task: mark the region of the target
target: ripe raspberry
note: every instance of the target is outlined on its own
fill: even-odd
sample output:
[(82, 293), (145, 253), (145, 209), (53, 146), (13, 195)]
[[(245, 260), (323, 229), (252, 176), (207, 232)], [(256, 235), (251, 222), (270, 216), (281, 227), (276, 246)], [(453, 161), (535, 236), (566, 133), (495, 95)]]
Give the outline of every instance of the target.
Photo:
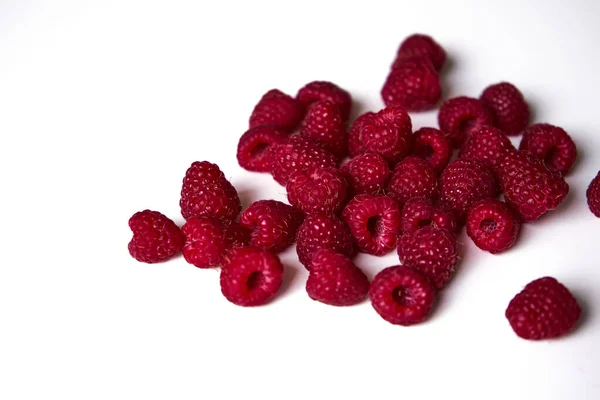
[(328, 101), (334, 104), (339, 108), (342, 117), (345, 122), (348, 119), (352, 103), (351, 95), (348, 92), (331, 82), (323, 81), (314, 81), (307, 84), (298, 91), (296, 98), (297, 100), (307, 107), (312, 102), (321, 100)]
[(155, 263), (163, 261), (175, 255), (182, 249), (184, 242), (184, 236), (179, 227), (169, 218), (157, 211), (145, 210), (136, 213), (130, 218), (128, 224), (134, 235), (128, 245), (128, 249), (131, 256), (138, 261), (148, 263)]
[(456, 232), (457, 228), (457, 223), (456, 218), (452, 212), (444, 210), (434, 205), (430, 199), (422, 198), (412, 198), (405, 203), (401, 213), (401, 218), (400, 229), (403, 234), (412, 233), (424, 227), (429, 226), (436, 228), (444, 229), (450, 232)]
[(505, 134), (498, 129), (490, 126), (483, 126), (469, 138), (466, 141), (461, 148), (459, 158), (475, 159), (480, 161), (488, 167), (493, 169), (499, 160), (507, 153), (516, 149)]
[(416, 58), (414, 59), (404, 60), (391, 70), (381, 90), (381, 96), (386, 106), (400, 106), (409, 111), (423, 111), (433, 109), (440, 99), (442, 92), (440, 79), (432, 63), (426, 58)]
[(186, 220), (193, 216), (202, 217), (214, 217), (218, 219), (235, 220), (241, 211), (241, 204), (236, 190), (226, 178), (217, 165), (206, 161), (192, 163), (185, 175), (182, 186), (180, 204), (182, 215)]
[(438, 194), (438, 178), (434, 169), (424, 160), (414, 156), (409, 156), (398, 163), (393, 170), (387, 188), (387, 194), (398, 202), (401, 207), (406, 201), (414, 197), (422, 197), (430, 199), (435, 199)]
[(396, 240), (399, 233), (400, 213), (397, 202), (388, 196), (363, 194), (355, 197), (350, 201), (343, 211), (342, 216), (349, 228), (359, 249), (366, 253), (380, 256), (389, 252), (396, 246)]
[(248, 171), (263, 172), (269, 172), (271, 168), (269, 162), (269, 152), (272, 146), (279, 143), (283, 143), (288, 139), (285, 135), (272, 126), (259, 126), (254, 128), (250, 129), (241, 136), (238, 144), (237, 153), (237, 159), (240, 166)]
[(380, 194), (384, 191), (390, 172), (387, 161), (380, 155), (375, 153), (364, 153), (351, 159), (341, 167), (341, 171), (345, 174), (346, 180), (349, 186), (349, 192), (354, 195), (363, 194)]
[(548, 167), (566, 175), (571, 169), (577, 158), (577, 152), (576, 145), (566, 131), (559, 127), (548, 124), (535, 124), (525, 130), (520, 144), (519, 149), (526, 151), (543, 160)]
[(495, 199), (485, 199), (478, 202), (471, 207), (468, 213), (466, 225), (467, 234), (480, 249), (496, 254), (511, 248), (515, 243), (520, 230), (520, 223), (519, 219), (513, 211), (502, 201)]
[(587, 202), (590, 209), (594, 215), (600, 218), (600, 171), (596, 176), (591, 182), (586, 192)]
[(439, 183), (441, 203), (453, 210), (459, 219), (463, 220), (469, 208), (476, 202), (485, 198), (495, 198), (498, 194), (498, 187), (492, 172), (483, 164), (479, 161), (470, 159), (457, 159), (448, 165), (441, 175)]
[(267, 250), (250, 247), (240, 247), (232, 250), (225, 256), (220, 277), (221, 292), (231, 302), (240, 306), (256, 306), (265, 304), (274, 297), (280, 288), (283, 278), (283, 266), (277, 256)]
[(525, 129), (529, 123), (530, 113), (529, 107), (522, 94), (515, 86), (507, 82), (503, 82), (486, 87), (480, 97), (480, 99), (493, 115), (497, 127), (509, 135), (516, 135)]
[(252, 128), (263, 125), (271, 125), (285, 132), (291, 132), (297, 127), (302, 120), (304, 115), (304, 108), (302, 104), (290, 96), (276, 89), (272, 89), (262, 96), (260, 100), (256, 105), (253, 110), (249, 120), (249, 128)]
[(251, 230), (250, 246), (256, 247), (268, 250), (274, 253), (278, 253), (284, 250), (288, 247), (295, 241), (297, 231), (303, 220), (303, 215), (301, 211), (287, 204), (274, 200), (259, 200), (250, 205), (240, 216), (240, 224), (245, 227)]
[(384, 269), (378, 273), (372, 281), (369, 293), (372, 305), (377, 313), (385, 320), (393, 324), (407, 326), (419, 323), (425, 320), (431, 311), (436, 295), (435, 290), (427, 279), (420, 273), (410, 268), (403, 266), (393, 266)]
[(569, 187), (560, 173), (547, 168), (540, 159), (528, 153), (520, 151), (515, 151), (505, 155), (498, 163), (496, 169), (504, 195), (505, 201), (512, 209), (518, 213), (522, 221), (527, 222), (535, 221), (548, 211), (556, 209), (568, 194)]
[(269, 154), (269, 160), (273, 177), (278, 183), (285, 186), (290, 176), (297, 171), (307, 170), (319, 167), (325, 168), (329, 167), (333, 168), (337, 167), (338, 161), (334, 155), (322, 148), (315, 142), (311, 139), (303, 136), (293, 136), (285, 143), (273, 145)]
[(288, 200), (291, 205), (300, 209), (307, 214), (321, 212), (332, 213), (340, 211), (345, 203), (348, 191), (347, 187), (347, 183), (342, 172), (335, 168), (315, 168), (310, 170), (298, 171), (291, 175), (286, 186)]
[(308, 215), (298, 230), (296, 250), (300, 261), (308, 270), (310, 267), (309, 260), (315, 252), (322, 249), (328, 249), (350, 257), (354, 256), (355, 252), (352, 235), (348, 227), (342, 220), (335, 216), (322, 213)]
[(454, 147), (460, 147), (465, 140), (473, 133), (479, 130), (482, 126), (489, 125), (493, 125), (493, 119), (492, 115), (483, 104), (480, 100), (463, 96), (448, 99), (441, 105), (438, 116), (438, 121), (440, 129), (448, 134), (448, 137)]
[(374, 152), (382, 155), (389, 163), (396, 163), (406, 156), (409, 151), (411, 136), (411, 120), (406, 110), (401, 107), (387, 107), (375, 114), (367, 114), (359, 118), (355, 123), (350, 133), (349, 142), (350, 155), (353, 156), (367, 152)]
[(507, 308), (505, 315), (515, 333), (521, 338), (531, 340), (539, 340), (555, 338), (566, 334), (572, 330), (581, 316), (581, 309), (576, 299), (565, 286), (552, 277), (543, 277), (531, 282), (511, 300)]
[(366, 275), (346, 256), (327, 249), (323, 249), (315, 253), (310, 261), (309, 276), (306, 285), (306, 290), (310, 298), (328, 305), (339, 306), (348, 306), (358, 304), (367, 297), (369, 289), (369, 281)]
[(340, 159), (346, 156), (348, 151), (347, 144), (348, 143), (345, 122), (338, 107), (333, 103), (326, 101), (317, 101), (310, 104), (300, 130), (300, 134), (311, 138)]
[(441, 70), (446, 60), (446, 52), (432, 37), (422, 34), (413, 34), (405, 39), (400, 46), (397, 53), (397, 60), (411, 59), (413, 58), (426, 57), (430, 59), (436, 70)]
[(452, 154), (452, 145), (447, 139), (445, 134), (441, 131), (434, 128), (424, 127), (415, 132), (412, 137), (412, 154), (425, 160), (438, 172), (441, 172), (447, 165)]

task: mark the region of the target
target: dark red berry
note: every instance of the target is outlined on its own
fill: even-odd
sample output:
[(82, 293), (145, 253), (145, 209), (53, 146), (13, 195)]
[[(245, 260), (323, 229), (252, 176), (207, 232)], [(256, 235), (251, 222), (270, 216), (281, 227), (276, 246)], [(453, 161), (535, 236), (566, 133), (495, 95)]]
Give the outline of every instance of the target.
[(438, 172), (441, 172), (447, 165), (452, 154), (452, 146), (442, 131), (434, 128), (424, 127), (415, 132), (412, 137), (412, 154), (425, 160)]
[(332, 213), (340, 211), (345, 203), (348, 191), (346, 179), (341, 171), (335, 168), (313, 168), (315, 169), (298, 171), (291, 175), (286, 186), (288, 200), (290, 204), (300, 209), (307, 214), (321, 212)]
[(457, 223), (456, 218), (452, 212), (443, 209), (433, 204), (430, 199), (422, 198), (412, 198), (406, 202), (402, 209), (400, 230), (403, 234), (408, 233), (412, 233), (424, 227), (429, 226), (446, 230), (454, 233), (457, 229)]
[(548, 167), (557, 171), (563, 174), (567, 174), (571, 169), (575, 162), (577, 157), (577, 151), (575, 143), (565, 130), (559, 127), (548, 124), (534, 124), (525, 130), (520, 144), (519, 149), (526, 151), (543, 160)]
[(262, 96), (260, 100), (256, 105), (253, 110), (249, 120), (249, 128), (252, 128), (263, 125), (271, 125), (285, 132), (291, 132), (299, 125), (303, 118), (304, 114), (304, 108), (302, 104), (292, 97), (276, 89), (272, 89)]
[(438, 178), (434, 169), (423, 159), (413, 156), (409, 156), (398, 163), (393, 170), (387, 188), (387, 194), (398, 202), (401, 207), (406, 201), (414, 197), (421, 197), (431, 199), (435, 199), (438, 194)]
[(381, 90), (381, 96), (386, 106), (400, 106), (409, 111), (423, 111), (433, 109), (441, 98), (442, 90), (439, 76), (429, 58), (412, 58), (414, 59), (403, 60), (391, 70)]
[(476, 159), (482, 162), (488, 167), (492, 169), (496, 166), (497, 162), (507, 153), (516, 150), (507, 136), (503, 132), (496, 128), (489, 126), (484, 126), (470, 136), (463, 145), (460, 151), (460, 158)]
[(351, 159), (341, 167), (341, 171), (345, 174), (347, 182), (349, 186), (350, 193), (354, 195), (363, 194), (382, 194), (386, 186), (390, 172), (388, 163), (381, 155), (374, 153), (363, 153)]
[(480, 100), (463, 96), (448, 99), (441, 105), (438, 116), (438, 121), (440, 129), (446, 133), (453, 146), (458, 148), (470, 135), (486, 125), (493, 125), (493, 116)]
[(128, 249), (131, 256), (138, 261), (148, 263), (156, 263), (167, 260), (177, 254), (182, 249), (184, 242), (184, 236), (179, 227), (170, 219), (158, 211), (145, 210), (135, 213), (129, 220), (129, 226), (134, 235), (128, 245)]
[(497, 127), (509, 135), (515, 135), (520, 133), (527, 127), (530, 117), (530, 112), (529, 107), (522, 94), (515, 86), (507, 82), (501, 82), (487, 87), (480, 96), (480, 99), (493, 115)]
[(480, 249), (496, 254), (504, 251), (512, 247), (515, 243), (520, 230), (520, 221), (517, 215), (502, 201), (495, 199), (485, 199), (478, 202), (471, 207), (467, 215), (466, 228), (467, 234)]
[(355, 249), (352, 235), (346, 223), (334, 215), (328, 214), (320, 213), (307, 216), (303, 223), (298, 229), (296, 250), (300, 261), (308, 270), (310, 267), (310, 259), (315, 252), (322, 249), (328, 249), (347, 256), (352, 257), (355, 253)]
[(400, 46), (397, 53), (397, 60), (402, 60), (424, 57), (429, 58), (437, 71), (441, 70), (446, 60), (446, 52), (432, 37), (422, 34), (413, 34), (405, 39)]
[(237, 159), (240, 166), (246, 170), (258, 172), (270, 172), (271, 168), (269, 157), (269, 152), (272, 146), (279, 143), (284, 143), (288, 138), (273, 126), (259, 126), (254, 128), (250, 129), (241, 136), (238, 144), (237, 153)]
[(348, 118), (350, 113), (352, 102), (351, 95), (345, 90), (331, 82), (325, 81), (313, 81), (301, 88), (296, 96), (297, 100), (306, 106), (316, 101), (328, 101), (336, 105), (340, 110), (342, 117), (345, 122)]
[(596, 176), (591, 182), (586, 192), (587, 201), (589, 208), (595, 216), (600, 218), (600, 171)]
[(339, 108), (333, 103), (326, 101), (317, 101), (310, 104), (300, 130), (300, 134), (311, 138), (340, 159), (346, 156), (348, 151), (346, 125)]

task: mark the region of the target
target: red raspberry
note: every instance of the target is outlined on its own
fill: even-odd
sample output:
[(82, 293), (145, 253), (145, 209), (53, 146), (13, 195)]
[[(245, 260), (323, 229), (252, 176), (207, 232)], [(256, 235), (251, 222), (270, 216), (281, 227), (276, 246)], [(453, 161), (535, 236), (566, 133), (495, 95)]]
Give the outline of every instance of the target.
[(353, 156), (367, 152), (374, 152), (380, 154), (391, 163), (396, 163), (406, 156), (409, 151), (411, 135), (411, 120), (406, 110), (401, 107), (387, 107), (375, 114), (367, 114), (359, 118), (355, 123), (350, 133), (349, 142), (350, 155)]
[(427, 279), (420, 273), (410, 268), (403, 266), (393, 266), (384, 269), (378, 273), (372, 281), (369, 293), (372, 305), (377, 313), (385, 320), (393, 324), (407, 326), (419, 323), (425, 320), (431, 311), (436, 295), (435, 290)]
[(498, 194), (498, 187), (493, 174), (486, 166), (479, 161), (470, 159), (458, 159), (449, 164), (440, 177), (439, 185), (440, 189), (440, 201), (450, 209), (454, 211), (459, 219), (463, 220), (469, 208), (476, 202), (485, 198), (495, 198)]
[(297, 127), (302, 120), (304, 115), (304, 108), (302, 104), (290, 96), (276, 89), (272, 89), (262, 96), (260, 100), (256, 105), (253, 110), (249, 120), (249, 128), (252, 128), (263, 125), (271, 125), (286, 132), (291, 132)]
[(290, 204), (300, 209), (307, 214), (319, 212), (331, 213), (340, 211), (346, 201), (348, 189), (346, 180), (342, 172), (335, 168), (315, 168), (311, 170), (298, 171), (291, 175), (286, 185), (287, 195)]
[(543, 160), (548, 167), (564, 174), (568, 173), (571, 169), (577, 158), (577, 152), (576, 145), (566, 131), (559, 127), (548, 124), (535, 124), (525, 130), (520, 144), (519, 149), (526, 151)]
[(352, 236), (348, 227), (343, 221), (336, 216), (323, 213), (308, 215), (298, 230), (296, 250), (300, 261), (307, 269), (310, 268), (309, 260), (315, 252), (322, 249), (328, 249), (347, 256), (352, 257), (355, 253), (355, 249)]
[(310, 104), (300, 130), (300, 134), (309, 137), (314, 140), (340, 159), (346, 156), (348, 151), (347, 144), (348, 143), (345, 122), (338, 107), (333, 103), (325, 101), (317, 101)]
[(366, 275), (346, 256), (327, 249), (323, 249), (315, 253), (310, 261), (309, 276), (306, 285), (306, 291), (311, 299), (333, 306), (349, 306), (357, 304), (361, 302), (367, 297), (369, 289), (369, 281)]
[(516, 149), (506, 135), (498, 129), (490, 126), (484, 126), (474, 133), (466, 141), (463, 145), (460, 151), (460, 158), (466, 158), (479, 160), (488, 167), (493, 169), (499, 160), (507, 153)]
[(565, 286), (552, 277), (542, 277), (531, 282), (511, 300), (507, 308), (505, 315), (515, 333), (521, 338), (531, 340), (540, 340), (560, 337), (570, 332), (575, 326), (581, 315), (581, 309), (576, 299)]
[(423, 111), (433, 109), (441, 97), (442, 92), (440, 79), (432, 63), (426, 58), (416, 58), (414, 59), (404, 60), (391, 70), (381, 90), (381, 96), (386, 106), (400, 106), (409, 111)]
[(269, 172), (271, 168), (269, 161), (269, 152), (272, 146), (279, 143), (284, 143), (288, 138), (273, 126), (259, 126), (249, 130), (242, 135), (239, 141), (237, 151), (237, 159), (240, 166), (248, 171), (263, 172)]
[(158, 211), (145, 210), (135, 213), (129, 220), (129, 226), (133, 233), (133, 237), (128, 245), (129, 252), (133, 258), (141, 262), (154, 263), (164, 261), (178, 253), (182, 249), (184, 242), (184, 236), (179, 227), (170, 219)]
[(527, 222), (535, 221), (548, 211), (556, 209), (568, 194), (569, 187), (560, 173), (547, 168), (541, 160), (528, 153), (520, 151), (515, 151), (505, 155), (498, 163), (496, 169), (504, 195), (505, 201), (512, 209), (518, 213), (522, 221)]
[(437, 172), (441, 172), (447, 165), (452, 154), (452, 145), (447, 139), (445, 134), (441, 131), (434, 128), (424, 127), (415, 132), (412, 137), (412, 154), (418, 157), (425, 159)]
[(277, 256), (266, 250), (250, 247), (240, 247), (232, 250), (225, 256), (220, 277), (221, 292), (231, 302), (240, 306), (256, 306), (265, 304), (274, 297), (280, 288), (283, 278), (283, 266)]
[(390, 170), (387, 161), (381, 155), (374, 153), (363, 153), (351, 159), (340, 168), (345, 175), (350, 191), (353, 195), (364, 194), (380, 194), (384, 191), (388, 178), (390, 174)]
[(180, 205), (182, 215), (186, 220), (193, 216), (202, 217), (214, 217), (218, 219), (235, 220), (241, 211), (241, 204), (236, 190), (226, 178), (217, 165), (206, 161), (192, 163), (192, 164), (186, 172), (183, 182), (181, 193)]
[(293, 136), (285, 143), (273, 145), (269, 153), (269, 157), (273, 178), (280, 184), (285, 186), (290, 176), (295, 172), (320, 167), (325, 168), (329, 167), (333, 168), (337, 167), (338, 161), (334, 155), (319, 146), (316, 142), (309, 138), (302, 136)]
[(441, 105), (438, 116), (438, 121), (440, 129), (448, 134), (448, 138), (452, 143), (454, 147), (460, 147), (467, 137), (478, 130), (483, 126), (488, 125), (493, 125), (493, 119), (492, 115), (483, 104), (480, 100), (463, 96), (448, 99)]
[(348, 92), (331, 82), (325, 81), (314, 81), (307, 84), (299, 90), (296, 97), (304, 106), (308, 106), (310, 103), (321, 100), (328, 101), (334, 104), (339, 108), (342, 117), (345, 122), (348, 119), (352, 103), (351, 95)]
[(303, 220), (303, 215), (301, 211), (291, 206), (276, 200), (261, 200), (253, 203), (240, 215), (240, 224), (245, 227), (251, 230), (250, 246), (256, 247), (268, 250), (274, 253), (278, 253), (284, 250), (288, 247), (295, 241), (297, 231)]
[(413, 156), (409, 156), (398, 163), (393, 170), (387, 188), (387, 194), (398, 202), (402, 206), (408, 200), (414, 197), (422, 197), (430, 199), (435, 199), (438, 194), (438, 178), (434, 169), (423, 159)]
[(343, 211), (342, 216), (349, 228), (359, 249), (366, 253), (380, 256), (389, 252), (396, 246), (396, 240), (399, 233), (400, 213), (397, 202), (388, 196), (363, 194), (355, 197), (350, 201)]
[(411, 268), (419, 272), (429, 280), (435, 289), (440, 289), (446, 286), (446, 285), (454, 273), (456, 265), (458, 261), (457, 246), (456, 240), (454, 235), (445, 229), (440, 229), (429, 226), (430, 227), (424, 227), (412, 233), (406, 233), (401, 236), (398, 241), (398, 253), (400, 261), (404, 266)]
[(451, 232), (456, 232), (457, 228), (457, 223), (456, 218), (452, 212), (444, 210), (434, 205), (430, 199), (420, 198), (412, 198), (405, 203), (401, 213), (401, 218), (400, 229), (403, 234), (412, 233), (424, 227), (429, 226), (436, 228), (445, 229)]
[(515, 243), (520, 230), (520, 220), (512, 210), (502, 201), (495, 199), (485, 199), (478, 202), (471, 207), (468, 213), (466, 224), (467, 235), (472, 239), (476, 246), (495, 255), (512, 247)]
[(426, 57), (430, 59), (436, 70), (441, 70), (446, 60), (446, 52), (432, 37), (422, 34), (413, 34), (405, 39), (400, 46), (397, 53), (397, 59), (409, 59), (422, 57)]
[(600, 171), (596, 176), (591, 182), (586, 192), (587, 202), (590, 209), (594, 215), (600, 218)]
[(515, 86), (507, 82), (502, 82), (487, 87), (480, 96), (480, 99), (493, 115), (497, 127), (509, 135), (516, 135), (525, 129), (529, 123), (530, 113), (529, 107), (522, 94)]

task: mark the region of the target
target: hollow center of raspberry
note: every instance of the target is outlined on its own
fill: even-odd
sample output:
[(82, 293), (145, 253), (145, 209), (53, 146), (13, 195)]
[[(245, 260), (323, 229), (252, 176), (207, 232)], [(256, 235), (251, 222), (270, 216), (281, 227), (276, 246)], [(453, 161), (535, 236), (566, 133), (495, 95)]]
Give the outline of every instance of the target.
[(497, 224), (494, 220), (488, 219), (484, 219), (480, 224), (479, 228), (485, 233), (489, 235), (490, 234), (491, 234), (496, 230)]
[(555, 148), (551, 148), (546, 154), (544, 158), (546, 165), (553, 165), (554, 162), (557, 156), (557, 149)]
[(466, 118), (462, 120), (461, 120), (458, 126), (458, 130), (461, 132), (466, 133), (470, 131), (475, 127), (476, 123), (476, 119), (474, 118)]
[(247, 280), (246, 285), (248, 290), (251, 291), (261, 286), (264, 282), (264, 277), (261, 271), (253, 271), (249, 276)]
[(419, 221), (418, 224), (419, 229), (424, 227), (428, 227), (433, 225), (433, 221), (430, 219), (423, 219)]
[(373, 238), (374, 237), (378, 236), (380, 234), (382, 225), (382, 217), (380, 216), (374, 216), (369, 218), (367, 222), (367, 229)]
[(268, 149), (269, 145), (266, 143), (258, 143), (251, 151), (251, 156), (254, 157), (259, 157), (263, 156), (266, 150)]
[(408, 306), (415, 302), (410, 292), (406, 290), (402, 287), (396, 287), (392, 293), (392, 297), (394, 301), (398, 304), (402, 306)]
[(426, 160), (430, 160), (434, 153), (434, 151), (432, 147), (428, 145), (422, 145), (415, 149), (415, 155)]

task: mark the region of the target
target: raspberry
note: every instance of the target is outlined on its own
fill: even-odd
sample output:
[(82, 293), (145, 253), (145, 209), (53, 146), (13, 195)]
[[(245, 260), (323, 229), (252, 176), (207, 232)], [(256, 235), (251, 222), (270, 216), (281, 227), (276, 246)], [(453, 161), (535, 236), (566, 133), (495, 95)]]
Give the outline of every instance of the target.
[(511, 248), (515, 243), (520, 230), (520, 223), (519, 219), (511, 209), (502, 201), (495, 199), (485, 199), (478, 202), (471, 207), (468, 213), (466, 225), (467, 234), (480, 249), (496, 254)]
[(355, 197), (350, 201), (343, 211), (342, 216), (349, 228), (359, 249), (366, 253), (380, 256), (389, 252), (396, 246), (396, 240), (399, 233), (400, 213), (397, 202), (388, 196), (363, 194)]
[(377, 313), (385, 320), (393, 324), (407, 326), (419, 323), (425, 320), (431, 311), (436, 295), (435, 290), (427, 279), (417, 271), (404, 266), (393, 266), (384, 269), (378, 273), (372, 281), (369, 293), (372, 305)]
[(529, 107), (522, 94), (515, 86), (507, 82), (501, 82), (487, 87), (480, 96), (480, 99), (493, 115), (497, 127), (509, 135), (516, 135), (525, 129), (529, 123), (530, 113)]
[(307, 269), (310, 268), (309, 260), (315, 252), (322, 249), (328, 249), (347, 256), (352, 257), (355, 253), (355, 249), (352, 235), (347, 225), (340, 219), (334, 215), (319, 213), (317, 214), (308, 215), (298, 230), (296, 250), (300, 261)]
[(269, 172), (271, 168), (269, 161), (269, 152), (272, 146), (279, 143), (284, 143), (288, 138), (273, 126), (259, 126), (254, 128), (250, 129), (241, 136), (238, 144), (237, 153), (237, 159), (240, 166), (248, 171), (263, 172)]
[(569, 187), (560, 173), (547, 168), (541, 160), (530, 154), (522, 151), (515, 151), (505, 155), (498, 163), (496, 169), (504, 195), (505, 201), (512, 209), (518, 213), (522, 221), (527, 222), (535, 221), (548, 211), (556, 209), (568, 194)]
[(155, 263), (163, 261), (175, 255), (182, 249), (184, 242), (184, 236), (179, 227), (170, 219), (158, 211), (145, 210), (135, 213), (129, 220), (129, 226), (134, 235), (128, 245), (128, 249), (131, 256), (138, 261), (148, 263)]
[(291, 132), (299, 125), (303, 118), (304, 114), (304, 108), (302, 104), (290, 96), (276, 89), (272, 89), (262, 96), (260, 100), (256, 105), (253, 110), (249, 120), (249, 128), (252, 128), (263, 125), (271, 125), (286, 132)]
[(460, 147), (465, 139), (485, 125), (493, 125), (493, 119), (492, 115), (483, 104), (480, 100), (463, 96), (447, 99), (441, 106), (438, 115), (438, 122), (440, 129), (448, 134), (448, 137), (454, 147)]
[(350, 133), (349, 142), (350, 155), (353, 156), (367, 152), (374, 152), (382, 155), (389, 163), (395, 163), (399, 161), (408, 154), (409, 150), (411, 135), (411, 121), (409, 116), (405, 109), (401, 107), (387, 107), (375, 114), (367, 114), (359, 118), (355, 123)]
[(283, 266), (277, 256), (266, 250), (250, 247), (240, 247), (232, 250), (225, 256), (220, 277), (221, 292), (231, 302), (240, 306), (256, 306), (265, 304), (274, 297), (280, 288), (283, 278)]
[(438, 181), (436, 171), (424, 160), (414, 156), (409, 156), (398, 163), (393, 170), (387, 188), (387, 194), (398, 202), (402, 206), (408, 200), (414, 197), (422, 197), (431, 199), (435, 199), (438, 194)]
[(338, 107), (333, 103), (326, 101), (317, 101), (310, 104), (300, 130), (300, 134), (309, 137), (314, 140), (340, 159), (346, 156), (348, 151), (347, 146), (347, 134), (344, 120)]
[(369, 281), (366, 275), (346, 256), (327, 249), (323, 249), (315, 253), (310, 261), (309, 276), (306, 285), (306, 290), (310, 298), (328, 305), (339, 306), (348, 306), (358, 304), (367, 297), (369, 289)]
[(293, 136), (285, 143), (274, 145), (269, 153), (269, 160), (271, 167), (271, 172), (274, 179), (279, 183), (285, 186), (290, 176), (297, 171), (307, 170), (319, 167), (325, 168), (329, 167), (333, 168), (337, 167), (338, 161), (334, 155), (322, 148), (315, 142), (311, 139), (303, 136)]
[(303, 220), (303, 215), (301, 211), (287, 204), (274, 200), (259, 200), (250, 205), (240, 216), (240, 224), (245, 227), (251, 230), (250, 246), (256, 247), (268, 250), (274, 253), (278, 253), (284, 250), (288, 247), (295, 241), (297, 231)]
[(447, 165), (452, 154), (452, 148), (451, 144), (447, 139), (445, 134), (441, 131), (434, 128), (424, 127), (415, 132), (412, 137), (412, 154), (418, 157), (425, 159), (437, 172), (441, 172)]
[(477, 131), (469, 138), (466, 141), (461, 148), (459, 157), (479, 160), (488, 167), (493, 169), (499, 160), (507, 153), (516, 149), (505, 134), (498, 129), (490, 126), (484, 126)]
[(445, 229), (450, 232), (456, 232), (457, 228), (457, 223), (456, 218), (452, 212), (444, 210), (434, 205), (430, 199), (420, 198), (412, 198), (406, 202), (402, 210), (401, 215), (400, 229), (403, 234), (412, 233), (424, 227), (429, 226), (436, 228)]
[(544, 277), (535, 280), (526, 285), (524, 289), (511, 300), (506, 310), (505, 315), (515, 333), (521, 338), (531, 340), (539, 340), (555, 338), (565, 335), (573, 329), (581, 315), (581, 309), (576, 299), (565, 286), (552, 277)]
[(206, 161), (192, 163), (185, 175), (182, 186), (180, 204), (182, 215), (186, 220), (193, 216), (202, 217), (214, 217), (218, 219), (235, 220), (241, 211), (241, 204), (236, 190), (226, 178), (217, 165)]
[(397, 53), (397, 59), (402, 60), (423, 57), (429, 58), (436, 70), (440, 71), (446, 61), (446, 52), (432, 37), (422, 34), (413, 34), (405, 39), (400, 46)]
[(319, 212), (333, 213), (339, 211), (343, 206), (347, 197), (347, 183), (342, 172), (335, 168), (315, 168), (311, 170), (298, 171), (291, 175), (286, 185), (287, 195), (290, 204), (300, 209), (307, 214)]
[(498, 194), (498, 187), (493, 174), (486, 166), (479, 161), (470, 159), (458, 159), (449, 164), (440, 177), (439, 183), (440, 191), (440, 202), (456, 213), (457, 217), (461, 220), (465, 217), (468, 210), (475, 202), (485, 198), (495, 198)]
[(390, 170), (387, 161), (381, 155), (374, 153), (363, 153), (351, 159), (341, 167), (341, 171), (345, 174), (346, 179), (349, 186), (349, 190), (353, 195), (364, 194), (380, 194), (384, 191), (388, 178), (390, 174)]
[(442, 92), (440, 79), (432, 63), (427, 58), (416, 58), (414, 59), (404, 60), (391, 70), (381, 90), (381, 96), (386, 106), (400, 106), (409, 111), (423, 111), (433, 109), (440, 99)]
[(351, 95), (348, 92), (331, 82), (325, 81), (314, 81), (307, 84), (299, 90), (296, 97), (299, 102), (306, 106), (313, 102), (321, 100), (328, 101), (336, 105), (339, 109), (343, 120), (346, 121), (349, 116), (352, 103)]
[(571, 169), (577, 158), (577, 152), (576, 145), (566, 131), (559, 127), (548, 124), (535, 124), (525, 130), (520, 144), (519, 149), (526, 151), (543, 160), (548, 167), (564, 174), (568, 173)]
[(595, 216), (600, 218), (600, 171), (596, 176), (591, 182), (586, 192), (587, 201), (589, 208)]

